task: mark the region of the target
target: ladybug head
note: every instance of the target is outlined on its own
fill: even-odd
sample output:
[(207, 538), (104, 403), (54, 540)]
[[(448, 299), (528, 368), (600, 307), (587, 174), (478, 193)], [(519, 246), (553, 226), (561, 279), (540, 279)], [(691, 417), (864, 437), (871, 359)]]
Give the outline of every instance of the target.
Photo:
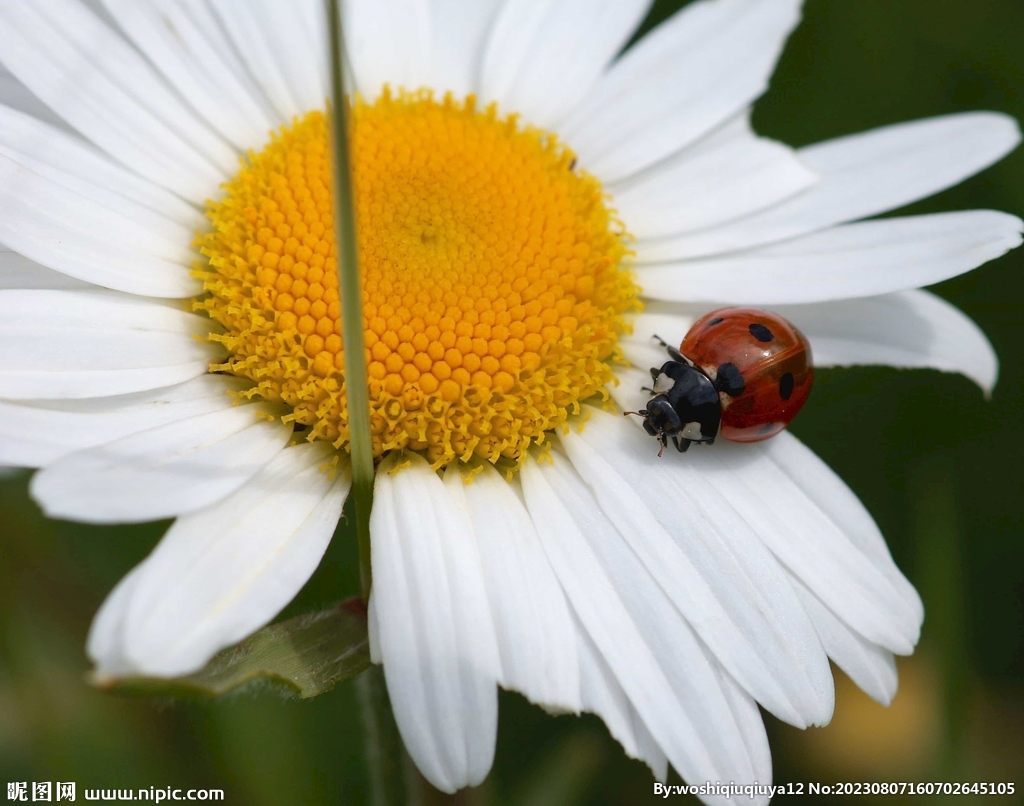
[(666, 395), (660, 394), (652, 398), (648, 403), (646, 408), (635, 412), (624, 412), (624, 415), (635, 415), (643, 417), (643, 426), (646, 432), (652, 436), (658, 438), (663, 450), (667, 443), (668, 436), (678, 433), (681, 426), (681, 422), (678, 414)]

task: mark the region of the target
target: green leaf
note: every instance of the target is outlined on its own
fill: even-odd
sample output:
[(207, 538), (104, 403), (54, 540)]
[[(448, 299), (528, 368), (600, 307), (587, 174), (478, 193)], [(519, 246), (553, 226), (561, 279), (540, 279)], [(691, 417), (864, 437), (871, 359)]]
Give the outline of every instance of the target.
[(121, 694), (195, 699), (220, 696), (243, 685), (260, 681), (282, 684), (302, 698), (310, 698), (331, 690), (338, 682), (358, 675), (370, 666), (367, 626), (365, 608), (360, 599), (351, 599), (320, 612), (306, 614), (263, 628), (234, 647), (222, 651), (212, 658), (204, 668), (192, 674), (175, 678), (130, 677), (124, 678), (92, 678), (93, 684), (102, 689)]

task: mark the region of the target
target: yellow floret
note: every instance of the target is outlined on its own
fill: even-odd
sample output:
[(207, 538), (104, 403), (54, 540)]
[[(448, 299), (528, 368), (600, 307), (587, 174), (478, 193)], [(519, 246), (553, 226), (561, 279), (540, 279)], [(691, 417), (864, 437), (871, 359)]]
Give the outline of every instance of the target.
[[(357, 102), (353, 111), (352, 151), (374, 455), (400, 447), (422, 451), (436, 467), (475, 456), (515, 466), (528, 447), (579, 410), (580, 401), (603, 393), (625, 324), (622, 314), (637, 307), (637, 289), (626, 269), (627, 239), (595, 179), (574, 169), (574, 156), (550, 134), (520, 126), (515, 116), (500, 118), (493, 107), (478, 110), (473, 99), (436, 101), (428, 92), (385, 94), (373, 105)], [(287, 418), (308, 428), (308, 435), (347, 450), (348, 429), (326, 117), (314, 111), (276, 133), (262, 152), (249, 154), (220, 201), (208, 204), (211, 228), (198, 242), (206, 261), (195, 269), (207, 292), (194, 304), (224, 326), (228, 360), (211, 368), (253, 380), (250, 396), (289, 405)]]

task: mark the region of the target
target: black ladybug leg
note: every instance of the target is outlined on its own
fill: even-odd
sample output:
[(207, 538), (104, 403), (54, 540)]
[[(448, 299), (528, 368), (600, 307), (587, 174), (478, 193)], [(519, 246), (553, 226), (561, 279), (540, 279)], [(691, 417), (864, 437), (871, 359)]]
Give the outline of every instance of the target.
[(677, 450), (681, 453), (685, 453), (688, 449), (692, 441), (686, 438), (673, 437), (673, 441)]
[(689, 363), (677, 348), (670, 345), (660, 337), (655, 334), (653, 338), (658, 341), (660, 345), (666, 349), (671, 358), (675, 361), (683, 363)]

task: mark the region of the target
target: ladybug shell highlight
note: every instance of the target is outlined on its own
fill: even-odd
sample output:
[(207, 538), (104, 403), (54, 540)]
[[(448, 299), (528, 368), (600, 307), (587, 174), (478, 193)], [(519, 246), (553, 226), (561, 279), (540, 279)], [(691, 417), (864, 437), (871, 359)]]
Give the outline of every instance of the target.
[(679, 350), (715, 382), (722, 405), (720, 436), (733, 442), (755, 442), (767, 439), (783, 430), (795, 417), (807, 400), (813, 381), (810, 346), (803, 334), (782, 317), (760, 309), (736, 307), (713, 311), (696, 322), (684, 338)]

